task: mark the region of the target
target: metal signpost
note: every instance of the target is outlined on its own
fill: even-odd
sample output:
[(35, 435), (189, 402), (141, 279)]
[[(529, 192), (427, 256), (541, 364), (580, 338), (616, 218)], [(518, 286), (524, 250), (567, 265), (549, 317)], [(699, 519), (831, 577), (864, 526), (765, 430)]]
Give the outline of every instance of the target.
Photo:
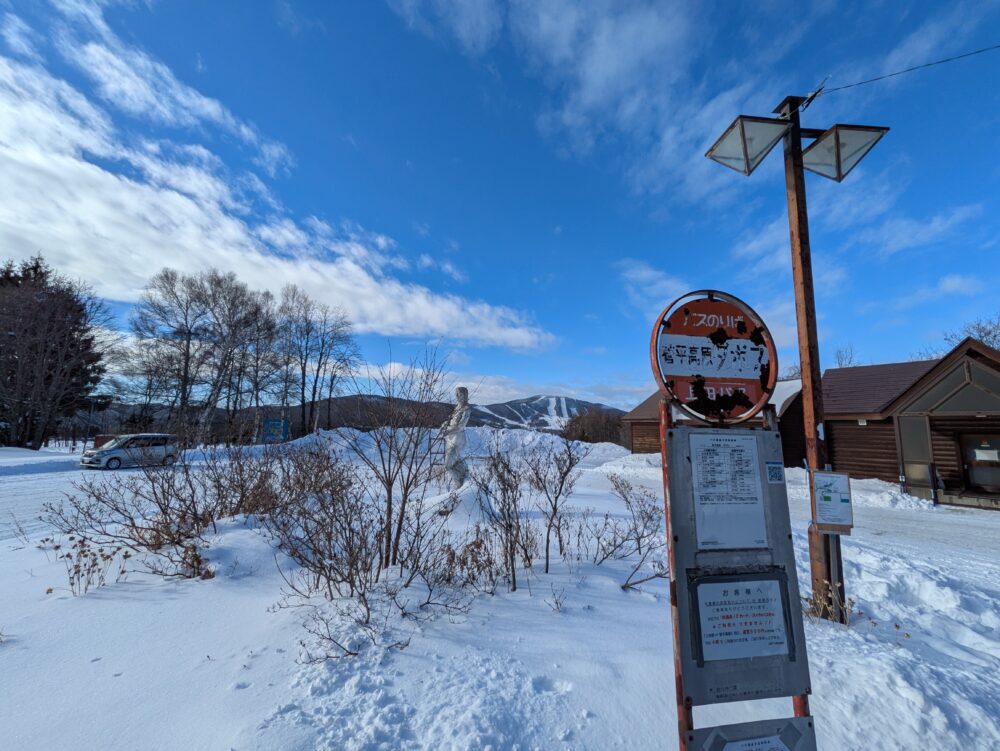
[[(765, 408), (775, 385), (777, 366), (774, 342), (759, 316), (741, 300), (716, 290), (692, 292), (669, 305), (658, 319), (651, 338), (651, 364), (666, 398), (661, 403), (660, 414), (679, 741), (682, 751), (733, 751), (737, 749), (772, 749), (776, 751), (815, 751), (815, 736), (807, 699), (811, 689), (787, 500), (780, 437), (776, 430), (730, 427), (745, 422)], [(694, 729), (693, 706), (791, 696), (795, 717), (699, 729)], [(705, 427), (673, 426), (670, 414), (671, 403)]]

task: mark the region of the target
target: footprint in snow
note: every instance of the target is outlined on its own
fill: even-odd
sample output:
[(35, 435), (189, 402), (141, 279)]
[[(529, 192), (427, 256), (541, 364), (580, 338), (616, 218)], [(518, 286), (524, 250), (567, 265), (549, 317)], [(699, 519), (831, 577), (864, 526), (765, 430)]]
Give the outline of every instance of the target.
[(565, 694), (572, 690), (572, 684), (565, 681), (554, 681), (550, 678), (545, 676), (538, 676), (532, 679), (532, 688), (534, 692), (539, 694), (546, 693), (554, 693)]

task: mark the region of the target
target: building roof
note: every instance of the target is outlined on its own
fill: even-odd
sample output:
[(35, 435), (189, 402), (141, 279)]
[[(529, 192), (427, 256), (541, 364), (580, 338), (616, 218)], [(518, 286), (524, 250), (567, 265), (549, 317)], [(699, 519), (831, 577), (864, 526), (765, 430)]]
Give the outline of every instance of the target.
[(938, 364), (939, 359), (827, 369), (822, 377), (824, 415), (828, 417), (843, 415), (874, 415), (882, 412), (886, 407)]
[[(659, 390), (657, 390), (636, 407), (621, 417), (621, 420), (625, 422), (642, 421), (659, 421), (659, 403), (663, 396)], [(672, 419), (684, 419), (685, 415), (678, 409), (672, 406)]]

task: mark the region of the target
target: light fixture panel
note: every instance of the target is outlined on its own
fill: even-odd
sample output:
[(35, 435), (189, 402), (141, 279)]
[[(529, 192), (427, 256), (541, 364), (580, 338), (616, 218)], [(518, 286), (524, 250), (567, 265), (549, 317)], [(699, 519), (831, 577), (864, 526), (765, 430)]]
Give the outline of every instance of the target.
[(803, 164), (804, 168), (840, 183), (860, 161), (888, 131), (888, 127), (864, 126), (837, 124), (820, 135), (803, 153)]
[(750, 175), (763, 159), (784, 135), (790, 126), (788, 121), (779, 119), (755, 117), (740, 115), (706, 153), (708, 158), (746, 175)]

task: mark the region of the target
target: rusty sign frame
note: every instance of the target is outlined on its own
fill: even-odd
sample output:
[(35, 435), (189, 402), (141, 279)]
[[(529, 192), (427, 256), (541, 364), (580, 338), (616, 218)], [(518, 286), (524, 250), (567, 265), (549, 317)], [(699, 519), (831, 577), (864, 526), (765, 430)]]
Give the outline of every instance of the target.
[[(650, 341), (650, 361), (660, 391), (686, 415), (699, 423), (707, 425), (738, 425), (753, 419), (768, 403), (775, 389), (779, 370), (776, 346), (769, 330), (755, 310), (742, 300), (730, 294), (717, 290), (704, 289), (689, 292), (677, 298), (662, 310), (653, 328)], [(688, 405), (672, 388), (673, 380), (661, 367), (658, 349), (659, 339), (671, 316), (679, 310), (684, 303), (690, 303), (698, 300), (718, 301), (734, 306), (752, 322), (761, 335), (768, 354), (768, 372), (766, 381), (761, 381), (761, 397), (747, 410), (734, 417), (726, 416), (721, 409), (716, 418), (699, 412)], [(703, 385), (711, 384), (710, 379), (701, 379)]]

